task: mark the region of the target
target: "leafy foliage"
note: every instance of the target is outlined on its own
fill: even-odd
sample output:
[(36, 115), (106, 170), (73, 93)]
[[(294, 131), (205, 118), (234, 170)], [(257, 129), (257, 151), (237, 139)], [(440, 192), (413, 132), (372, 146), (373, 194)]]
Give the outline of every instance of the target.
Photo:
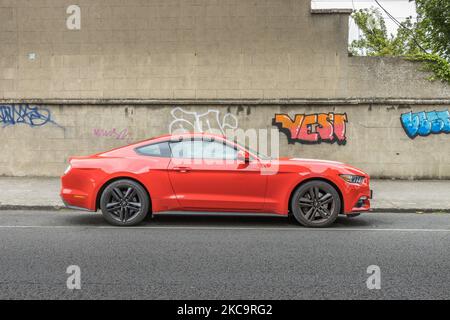
[(439, 79), (448, 82), (450, 85), (450, 63), (445, 59), (435, 54), (420, 53), (406, 58), (409, 60), (420, 61), (424, 62), (424, 70), (433, 72), (433, 75), (427, 78), (432, 81)]
[(410, 17), (400, 24), (403, 26), (399, 28), (396, 35), (388, 34), (385, 22), (383, 17), (378, 9), (362, 9), (354, 12), (352, 16), (355, 22), (360, 29), (363, 35), (360, 40), (354, 40), (350, 45), (349, 50), (355, 55), (382, 56), (400, 56), (415, 61), (420, 61), (424, 63), (424, 70), (433, 72), (433, 76), (428, 79), (433, 80), (438, 79), (450, 83), (450, 0), (416, 0), (418, 16), (418, 21), (414, 24)]
[(397, 35), (388, 35), (386, 25), (381, 13), (378, 9), (360, 9), (362, 10), (355, 11), (352, 16), (355, 22), (363, 33), (363, 37), (358, 40), (354, 40), (351, 44), (350, 49), (352, 53), (356, 55), (363, 54), (370, 56), (401, 56), (418, 52), (418, 48), (409, 30), (413, 25), (410, 18), (409, 18), (403, 23), (406, 28), (399, 28)]
[(446, 59), (448, 61), (450, 61), (450, 0), (416, 0), (418, 19), (417, 28), (423, 33), (422, 38), (426, 47), (435, 53)]

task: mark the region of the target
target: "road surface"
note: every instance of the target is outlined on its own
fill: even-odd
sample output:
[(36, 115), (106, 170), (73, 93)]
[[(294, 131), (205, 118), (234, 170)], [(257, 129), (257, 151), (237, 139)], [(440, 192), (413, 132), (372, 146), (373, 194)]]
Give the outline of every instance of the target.
[[(369, 213), (350, 219), (341, 216), (331, 229), (306, 229), (285, 218), (269, 216), (262, 217), (230, 216), (189, 216), (171, 215), (157, 216), (138, 227), (130, 228), (112, 227), (105, 223), (100, 214), (70, 211), (11, 211), (1, 210), (0, 218), (0, 299), (267, 299), (414, 299), (450, 299), (450, 214)], [(69, 290), (65, 284), (69, 275), (65, 272), (70, 265), (80, 266), (81, 290)], [(381, 289), (368, 289), (366, 283), (368, 277), (367, 268), (372, 264), (380, 267)]]

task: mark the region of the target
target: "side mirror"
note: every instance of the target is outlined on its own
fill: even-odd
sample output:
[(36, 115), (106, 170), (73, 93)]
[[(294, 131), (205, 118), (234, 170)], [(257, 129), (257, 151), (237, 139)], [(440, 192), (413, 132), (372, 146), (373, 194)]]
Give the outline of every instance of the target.
[(250, 162), (250, 155), (247, 151), (239, 150), (237, 155), (237, 159), (239, 162), (248, 163)]

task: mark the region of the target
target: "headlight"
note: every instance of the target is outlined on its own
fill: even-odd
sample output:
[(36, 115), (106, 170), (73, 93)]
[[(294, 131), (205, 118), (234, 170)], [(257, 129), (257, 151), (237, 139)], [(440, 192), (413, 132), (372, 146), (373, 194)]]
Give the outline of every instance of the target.
[(343, 174), (339, 176), (344, 180), (349, 183), (358, 184), (362, 184), (364, 181), (364, 176), (353, 175), (347, 174)]
[(66, 169), (65, 168), (64, 175), (68, 173), (70, 171), (71, 167), (70, 163)]

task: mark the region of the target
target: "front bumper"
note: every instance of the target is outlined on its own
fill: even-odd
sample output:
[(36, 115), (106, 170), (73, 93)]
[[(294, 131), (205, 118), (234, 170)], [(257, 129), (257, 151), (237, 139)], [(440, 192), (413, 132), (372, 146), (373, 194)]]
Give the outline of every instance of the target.
[(369, 182), (369, 177), (367, 177), (362, 184), (344, 183), (341, 188), (343, 196), (344, 202), (344, 207), (341, 213), (348, 215), (355, 215), (355, 213), (365, 212), (370, 211), (371, 207), (370, 201), (373, 197), (373, 190), (370, 189)]
[(364, 194), (359, 196), (356, 202), (354, 203), (350, 213), (347, 214), (354, 214), (356, 213), (370, 211), (371, 209), (371, 205), (370, 200), (373, 199), (373, 190), (369, 190), (369, 194), (368, 195)]

